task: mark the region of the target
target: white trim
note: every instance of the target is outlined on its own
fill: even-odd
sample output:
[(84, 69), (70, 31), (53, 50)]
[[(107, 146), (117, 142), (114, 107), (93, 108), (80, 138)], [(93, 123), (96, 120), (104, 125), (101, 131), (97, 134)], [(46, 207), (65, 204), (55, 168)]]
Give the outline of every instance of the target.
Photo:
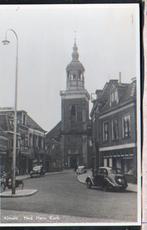
[(90, 100), (90, 96), (87, 90), (85, 89), (81, 89), (83, 90), (76, 90), (78, 91), (74, 90), (68, 90), (60, 91), (60, 95), (62, 99), (69, 99), (82, 98), (87, 99), (88, 102)]
[(125, 144), (112, 146), (104, 147), (99, 148), (99, 151), (103, 152), (101, 151), (106, 151), (115, 150), (128, 148), (132, 148), (136, 147), (136, 143), (128, 143), (130, 144)]
[[(103, 122), (103, 141), (108, 141), (109, 137), (109, 124), (108, 120), (107, 120)], [(105, 134), (105, 127), (107, 127), (107, 131)], [(107, 126), (104, 125), (107, 124)], [(106, 133), (106, 137), (105, 135)]]
[(117, 113), (118, 112), (123, 111), (123, 110), (134, 106), (135, 103), (133, 102), (128, 105), (124, 106), (121, 108), (117, 109), (113, 111), (111, 111), (106, 114), (100, 116), (99, 119), (101, 119), (109, 116)]
[(63, 100), (64, 99), (79, 99), (83, 98), (87, 100), (88, 101), (89, 101), (89, 97), (88, 99), (87, 95), (79, 94), (80, 95), (73, 94), (71, 95), (66, 95), (62, 96), (64, 95), (61, 96)]

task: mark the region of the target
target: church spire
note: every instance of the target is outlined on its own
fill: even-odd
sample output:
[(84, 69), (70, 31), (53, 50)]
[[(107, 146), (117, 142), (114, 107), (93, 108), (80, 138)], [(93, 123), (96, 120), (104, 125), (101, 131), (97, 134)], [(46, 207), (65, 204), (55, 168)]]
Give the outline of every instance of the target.
[(78, 61), (79, 57), (78, 48), (76, 42), (76, 40), (74, 40), (74, 43), (72, 55), (72, 61)]
[(67, 73), (67, 89), (72, 90), (79, 90), (84, 89), (84, 68), (82, 64), (79, 60), (79, 56), (78, 49), (76, 42), (76, 38), (74, 38), (74, 42), (72, 54), (72, 59), (70, 63), (68, 64), (66, 69)]
[(76, 37), (76, 31), (74, 31), (74, 43), (72, 55), (72, 61), (78, 61), (79, 57), (78, 49), (76, 41), (77, 40)]

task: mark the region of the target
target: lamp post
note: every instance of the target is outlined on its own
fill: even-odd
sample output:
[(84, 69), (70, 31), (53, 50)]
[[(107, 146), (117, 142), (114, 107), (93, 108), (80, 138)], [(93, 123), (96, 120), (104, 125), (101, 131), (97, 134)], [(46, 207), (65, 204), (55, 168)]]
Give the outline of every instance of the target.
[(18, 37), (16, 31), (12, 29), (8, 29), (5, 34), (5, 39), (1, 42), (5, 45), (7, 45), (11, 42), (7, 39), (8, 32), (12, 32), (14, 35), (16, 39), (16, 59), (15, 76), (15, 94), (14, 111), (14, 130), (13, 147), (13, 158), (12, 175), (12, 194), (15, 194), (16, 190), (15, 192), (15, 183), (16, 179), (15, 177), (16, 177), (15, 173), (16, 169), (16, 149), (17, 145), (16, 147), (17, 137), (17, 92), (18, 76)]

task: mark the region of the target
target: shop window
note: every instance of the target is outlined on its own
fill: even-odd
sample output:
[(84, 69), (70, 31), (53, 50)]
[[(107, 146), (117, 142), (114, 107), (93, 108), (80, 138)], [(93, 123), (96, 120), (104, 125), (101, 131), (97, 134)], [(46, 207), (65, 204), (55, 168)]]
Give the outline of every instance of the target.
[(103, 140), (104, 142), (108, 141), (108, 122), (103, 122)]
[(130, 137), (130, 128), (131, 124), (130, 119), (130, 115), (127, 115), (123, 117), (122, 120), (122, 134), (123, 138), (127, 138)]
[(112, 140), (118, 140), (119, 138), (119, 131), (118, 120), (116, 119), (114, 120), (112, 120)]
[(116, 159), (117, 158), (113, 158), (112, 161), (112, 168), (115, 169), (117, 168)]

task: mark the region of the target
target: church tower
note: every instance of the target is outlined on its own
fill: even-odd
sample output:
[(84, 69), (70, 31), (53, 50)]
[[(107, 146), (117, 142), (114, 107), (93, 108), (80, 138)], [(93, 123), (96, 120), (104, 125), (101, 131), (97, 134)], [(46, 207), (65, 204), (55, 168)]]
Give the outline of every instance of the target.
[(73, 168), (79, 165), (87, 165), (88, 151), (88, 134), (87, 129), (88, 131), (89, 113), (89, 101), (90, 97), (89, 94), (85, 88), (84, 83), (84, 73), (85, 69), (79, 60), (79, 55), (77, 46), (76, 41), (74, 43), (71, 62), (67, 65), (66, 72), (66, 90), (60, 92), (61, 98), (61, 112), (62, 110), (61, 119), (62, 145), (62, 149), (64, 161), (64, 167)]

